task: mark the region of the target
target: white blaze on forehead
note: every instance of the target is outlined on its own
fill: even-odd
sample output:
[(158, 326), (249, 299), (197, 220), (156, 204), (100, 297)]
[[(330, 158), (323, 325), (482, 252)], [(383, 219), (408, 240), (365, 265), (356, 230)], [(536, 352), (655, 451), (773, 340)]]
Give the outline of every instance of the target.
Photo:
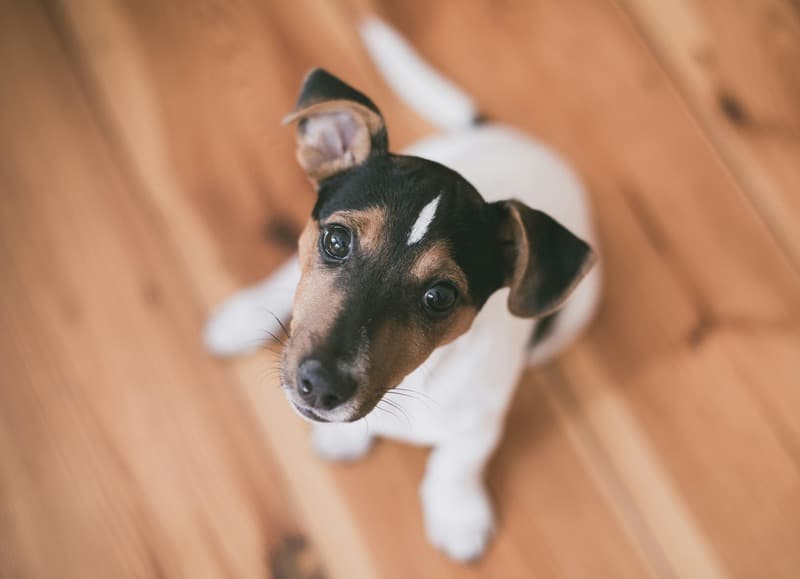
[(412, 228), (408, 238), (407, 245), (412, 245), (422, 239), (427, 232), (429, 227), (435, 216), (441, 196), (441, 194), (423, 207), (418, 216)]

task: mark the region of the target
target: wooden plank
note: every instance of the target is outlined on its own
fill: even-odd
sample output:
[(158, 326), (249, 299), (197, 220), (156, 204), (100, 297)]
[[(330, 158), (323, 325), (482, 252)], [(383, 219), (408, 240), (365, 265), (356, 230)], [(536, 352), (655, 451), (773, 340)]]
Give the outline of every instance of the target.
[[(33, 7), (14, 7), (0, 36), (4, 81), (0, 94), (3, 141), (0, 259), (4, 283), (0, 441), (2, 456), (0, 518), (0, 567), (14, 576), (264, 576), (267, 565), (279, 577), (295, 564), (293, 536), (308, 529), (332, 577), (476, 576), (617, 577), (794, 577), (800, 567), (796, 550), (798, 495), (797, 389), (798, 279), (771, 230), (740, 189), (624, 16), (608, 4), (574, 1), (531, 4), (397, 3), (382, 8), (434, 62), (468, 88), (495, 118), (506, 119), (556, 144), (581, 168), (595, 196), (606, 255), (608, 295), (598, 325), (561, 363), (529, 376), (513, 406), (506, 441), (489, 474), (499, 502), (502, 534), (486, 560), (471, 568), (452, 565), (425, 545), (415, 493), (425, 453), (385, 443), (364, 464), (330, 467), (320, 464), (307, 449), (306, 427), (294, 417), (269, 379), (270, 356), (253, 357), (229, 367), (209, 362), (196, 343), (203, 311), (235, 286), (272, 268), (289, 253), (285, 240), (302, 222), (312, 199), (293, 162), (290, 139), (273, 124), (290, 107), (303, 70), (321, 63), (363, 87), (381, 104), (398, 146), (428, 130), (382, 86), (358, 44), (349, 7), (326, 3), (131, 3), (70, 1), (49, 6), (50, 29)], [(53, 34), (72, 62), (60, 57)]]
[(745, 192), (794, 260), (796, 266), (800, 266), (800, 233), (796, 224), (800, 218), (800, 163), (800, 80), (800, 14), (792, 3), (781, 0), (750, 0), (736, 4), (735, 9), (727, 2), (716, 0), (681, 0), (665, 4), (643, 0), (618, 0), (631, 16), (691, 107), (694, 113)]
[[(574, 402), (559, 401), (562, 411), (583, 414), (588, 422), (586, 453), (613, 470), (605, 483), (612, 493), (616, 479), (652, 531), (673, 573), (679, 576), (793, 577), (800, 566), (797, 550), (788, 546), (798, 534), (792, 513), (800, 508), (795, 432), (776, 423), (776, 414), (767, 411), (762, 391), (771, 390), (771, 400), (794, 400), (800, 363), (789, 347), (773, 347), (769, 363), (780, 366), (783, 379), (772, 381), (771, 368), (749, 344), (766, 338), (782, 345), (798, 336), (798, 274), (769, 230), (698, 127), (657, 62), (648, 54), (631, 23), (612, 4), (571, 1), (497, 6), (484, 3), (388, 4), (384, 10), (431, 60), (469, 90), (492, 117), (512, 122), (556, 145), (579, 166), (595, 196), (605, 254), (607, 297), (599, 320), (588, 338), (558, 365)], [(797, 422), (799, 408), (782, 405), (782, 423)], [(740, 347), (732, 351), (727, 335), (734, 335)], [(749, 368), (748, 380), (741, 377), (740, 365)]]
[[(311, 64), (327, 66), (363, 88), (377, 100), (387, 116), (393, 140), (401, 145), (427, 128), (399, 104), (370, 70), (352, 27), (347, 24), (349, 11), (341, 7), (318, 10), (319, 4), (295, 4), (290, 12), (278, 4), (266, 7), (242, 3), (227, 5), (210, 20), (198, 17), (211, 7), (201, 4), (195, 13), (164, 13), (162, 8), (140, 2), (130, 11), (107, 2), (101, 10), (70, 1), (66, 13), (88, 67), (88, 84), (100, 93), (109, 129), (120, 138), (120, 148), (152, 192), (146, 196), (155, 213), (192, 215), (197, 227), (188, 227), (174, 238), (197, 285), (235, 287), (230, 278), (250, 279), (263, 266), (253, 252), (239, 263), (223, 257), (221, 267), (198, 267), (193, 255), (194, 236), (204, 237), (198, 245), (219, 244), (223, 256), (239, 243), (251, 243), (261, 223), (242, 212), (229, 218), (238, 224), (226, 229), (212, 209), (223, 203), (220, 187), (205, 187), (204, 183), (226, 183), (224, 196), (255, 209), (258, 193), (269, 199), (260, 210), (272, 216), (284, 206), (307, 211), (310, 199), (298, 200), (300, 180), (285, 133), (263, 129), (279, 145), (263, 146), (264, 136), (252, 136), (253, 118), (276, 119), (290, 107), (298, 81)], [(380, 577), (439, 576), (523, 576), (542, 573), (555, 577), (581, 577), (589, 567), (597, 577), (640, 577), (652, 574), (640, 550), (622, 528), (562, 430), (546, 409), (537, 410), (544, 424), (554, 424), (551, 442), (530, 458), (543, 473), (558, 472), (559, 478), (535, 477), (541, 495), (524, 492), (530, 480), (528, 469), (507, 473), (497, 489), (505, 530), (487, 559), (474, 567), (457, 567), (425, 544), (416, 493), (425, 454), (385, 443), (364, 464), (329, 468), (320, 464), (308, 451), (305, 427), (293, 416), (277, 390), (257, 380), (260, 362), (256, 359), (235, 364), (240, 377), (254, 385), (248, 390), (268, 440), (292, 483), (291, 491), (334, 575), (348, 578), (371, 569)], [(141, 150), (141, 120), (145, 119), (150, 136), (158, 130), (157, 149), (171, 151), (169, 167), (158, 166)], [(257, 192), (249, 182), (254, 164), (243, 178), (242, 161), (264, 163), (271, 177)], [(577, 510), (594, 523), (566, 533)], [(231, 69), (240, 67), (246, 90), (230, 80)], [(143, 101), (149, 110), (167, 111), (158, 116), (141, 112)], [(548, 514), (548, 496), (560, 507)], [(203, 95), (187, 105), (186, 93)], [(297, 14), (303, 14), (301, 35), (297, 31)], [(538, 397), (519, 407), (540, 406)], [(252, 151), (270, 151), (261, 161)]]
[(4, 577), (263, 577), (275, 569), (293, 569), (301, 556), (309, 559), (305, 569), (292, 570), (294, 577), (310, 576), (317, 564), (288, 502), (283, 480), (265, 447), (253, 415), (230, 373), (207, 359), (198, 342), (200, 305), (159, 222), (146, 212), (115, 162), (43, 13), (32, 3), (5, 4), (0, 22), (0, 121), (4, 138), (0, 141), (0, 276), (3, 286), (0, 344), (0, 497), (0, 574)]

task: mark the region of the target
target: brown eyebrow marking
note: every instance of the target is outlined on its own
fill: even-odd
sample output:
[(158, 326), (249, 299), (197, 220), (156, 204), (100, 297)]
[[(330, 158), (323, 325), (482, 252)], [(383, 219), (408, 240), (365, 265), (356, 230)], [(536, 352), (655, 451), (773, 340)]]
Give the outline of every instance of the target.
[(387, 216), (385, 207), (374, 206), (359, 210), (344, 210), (336, 212), (325, 219), (321, 224), (340, 223), (349, 227), (357, 232), (359, 248), (364, 252), (371, 254), (378, 253), (386, 230)]
[(422, 282), (437, 276), (453, 281), (463, 296), (467, 294), (468, 286), (465, 274), (453, 259), (448, 245), (442, 241), (437, 241), (422, 252), (417, 258), (410, 272), (411, 277), (417, 281)]

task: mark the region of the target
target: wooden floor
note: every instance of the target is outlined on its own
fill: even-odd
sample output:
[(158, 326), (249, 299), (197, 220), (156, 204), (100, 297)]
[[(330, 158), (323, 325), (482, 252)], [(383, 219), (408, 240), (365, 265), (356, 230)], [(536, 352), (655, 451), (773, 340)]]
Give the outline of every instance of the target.
[(557, 362), (526, 375), (510, 416), (506, 439), (488, 474), (499, 512), (498, 539), (481, 563), (459, 567), (426, 545), (416, 491), (426, 457), (423, 450), (382, 442), (365, 462), (349, 466), (324, 465), (308, 450), (307, 426), (293, 415), (274, 383), (274, 357), (269, 352), (234, 362), (213, 361), (200, 348), (201, 325), (211, 306), (235, 288), (262, 276), (285, 260), (314, 199), (293, 158), (292, 132), (279, 126), (308, 67), (326, 66), (369, 94), (383, 108), (396, 149), (430, 130), (386, 88), (358, 42), (354, 26), (363, 4), (318, 1), (4, 0), (0, 10), (0, 578), (300, 578), (798, 578), (800, 567), (800, 6), (793, 0), (691, 0), (393, 1), (371, 6), (405, 33), (429, 60), (469, 91), (489, 116), (518, 126), (555, 145), (578, 167), (593, 195), (605, 254), (606, 298), (590, 333)]

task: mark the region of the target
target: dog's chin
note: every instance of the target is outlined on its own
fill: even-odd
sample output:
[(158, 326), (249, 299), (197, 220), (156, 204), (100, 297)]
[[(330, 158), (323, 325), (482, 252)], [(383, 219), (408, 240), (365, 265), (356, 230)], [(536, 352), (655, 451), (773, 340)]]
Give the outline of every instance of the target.
[(325, 416), (320, 414), (316, 411), (301, 404), (291, 399), (289, 399), (290, 404), (297, 414), (307, 421), (311, 422), (326, 423), (339, 422), (343, 423), (356, 421), (364, 417), (369, 412), (361, 410), (346, 416)]
[(303, 407), (292, 401), (289, 402), (293, 408), (300, 416), (308, 421), (313, 422), (327, 423), (332, 421), (319, 415), (311, 409)]

